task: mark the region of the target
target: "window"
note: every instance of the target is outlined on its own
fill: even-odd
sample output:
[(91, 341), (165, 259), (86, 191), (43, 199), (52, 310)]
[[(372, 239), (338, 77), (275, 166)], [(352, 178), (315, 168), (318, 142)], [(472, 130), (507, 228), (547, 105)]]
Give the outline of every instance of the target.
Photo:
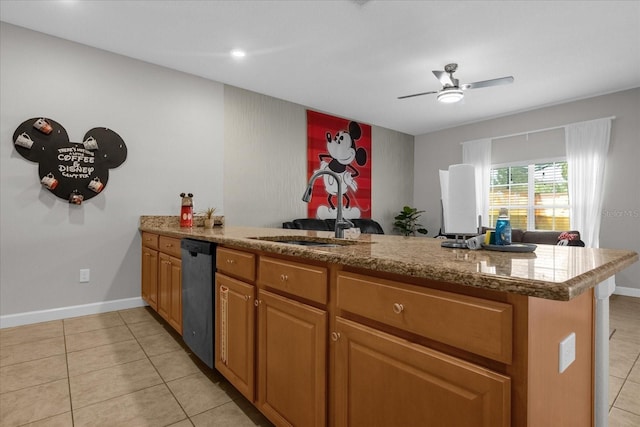
[(508, 208), (512, 227), (527, 230), (569, 230), (569, 205), (567, 171), (567, 162), (562, 160), (528, 164), (517, 164), (493, 166), (491, 170), (490, 181), (489, 208), (489, 224), (493, 226), (497, 219), (500, 208)]

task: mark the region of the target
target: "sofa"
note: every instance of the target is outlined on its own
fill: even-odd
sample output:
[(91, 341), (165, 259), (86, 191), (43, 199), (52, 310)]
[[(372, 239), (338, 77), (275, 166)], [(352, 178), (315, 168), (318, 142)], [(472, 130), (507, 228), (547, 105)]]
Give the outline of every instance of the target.
[[(290, 221), (283, 222), (282, 227), (288, 229), (316, 230), (317, 231), (335, 231), (335, 219), (298, 218)], [(350, 219), (354, 226), (360, 229), (361, 233), (366, 234), (385, 234), (383, 229), (379, 223), (374, 220), (362, 218), (360, 219)]]
[[(583, 247), (585, 246), (584, 242), (580, 239), (580, 231), (531, 231), (519, 229), (512, 229), (512, 243), (521, 243), (544, 244), (556, 245), (579, 246)], [(489, 231), (495, 231), (494, 229), (488, 228), (483, 228), (483, 234)]]

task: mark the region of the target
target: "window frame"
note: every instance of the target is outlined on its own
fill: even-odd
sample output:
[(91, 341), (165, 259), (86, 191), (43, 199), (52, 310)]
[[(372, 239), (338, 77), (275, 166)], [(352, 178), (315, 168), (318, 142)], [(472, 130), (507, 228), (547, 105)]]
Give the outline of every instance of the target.
[[(527, 212), (527, 222), (526, 231), (549, 231), (547, 230), (536, 230), (535, 225), (535, 210), (541, 208), (535, 204), (535, 165), (547, 163), (568, 163), (566, 157), (541, 158), (541, 159), (517, 161), (495, 164), (491, 164), (490, 169), (490, 174), (495, 169), (511, 167), (527, 167), (527, 190), (528, 204), (525, 206), (496, 206), (489, 204), (489, 213), (493, 210), (498, 210), (503, 207), (510, 209), (525, 209)], [(565, 209), (570, 212), (571, 207), (570, 202), (565, 205), (553, 205), (552, 209)], [(490, 180), (488, 192), (489, 196), (493, 187)], [(490, 213), (488, 220), (491, 218)]]

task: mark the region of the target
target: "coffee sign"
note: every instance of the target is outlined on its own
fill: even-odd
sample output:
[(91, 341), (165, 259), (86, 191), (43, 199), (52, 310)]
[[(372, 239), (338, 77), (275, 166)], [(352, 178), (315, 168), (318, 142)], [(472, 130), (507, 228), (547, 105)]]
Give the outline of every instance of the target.
[(37, 117), (25, 121), (14, 131), (13, 139), (15, 148), (25, 159), (38, 163), (40, 179), (43, 188), (73, 204), (80, 204), (102, 192), (108, 181), (109, 169), (118, 167), (126, 160), (127, 148), (121, 137), (115, 132), (107, 128), (93, 128), (85, 134), (82, 143), (70, 142), (67, 132), (60, 124), (49, 118)]
[(95, 161), (94, 153), (83, 148), (73, 147), (69, 148), (62, 148), (58, 149), (59, 154), (58, 154), (57, 159), (59, 163), (58, 169), (62, 176), (75, 179), (82, 178), (89, 178), (95, 169), (94, 165)]

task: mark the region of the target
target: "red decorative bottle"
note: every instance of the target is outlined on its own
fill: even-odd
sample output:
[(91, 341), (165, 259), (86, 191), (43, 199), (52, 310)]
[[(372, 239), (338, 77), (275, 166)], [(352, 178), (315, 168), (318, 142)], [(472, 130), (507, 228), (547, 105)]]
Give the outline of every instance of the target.
[(189, 228), (193, 226), (193, 194), (191, 193), (186, 194), (181, 192), (180, 197), (182, 198), (180, 218), (180, 227)]

